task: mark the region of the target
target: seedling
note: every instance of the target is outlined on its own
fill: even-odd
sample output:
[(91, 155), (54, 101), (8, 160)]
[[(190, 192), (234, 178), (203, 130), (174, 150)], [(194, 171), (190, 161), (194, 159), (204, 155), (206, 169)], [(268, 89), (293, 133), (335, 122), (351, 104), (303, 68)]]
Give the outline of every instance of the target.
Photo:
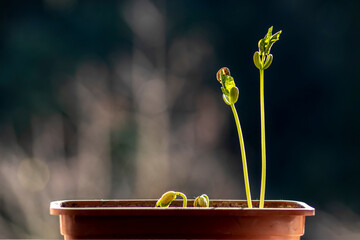
[[(179, 196), (183, 198), (183, 207), (187, 207), (187, 198), (185, 194), (180, 192), (171, 191), (167, 191), (169, 192), (164, 193), (157, 202), (156, 205), (156, 207), (160, 207), (165, 208), (169, 207), (174, 200), (175, 200), (177, 196)], [(194, 207), (209, 207), (209, 202), (210, 204), (209, 198), (206, 194), (202, 194), (202, 195), (195, 198), (194, 203)]]
[(243, 169), (243, 173), (245, 185), (246, 195), (248, 207), (252, 209), (252, 205), (250, 189), (248, 174), (246, 157), (245, 148), (242, 131), (238, 115), (234, 104), (238, 101), (239, 91), (235, 84), (233, 77), (231, 77), (229, 68), (223, 67), (218, 71), (216, 76), (218, 80), (222, 85), (221, 89), (223, 93), (223, 99), (225, 103), (231, 107), (234, 117), (237, 128), (240, 146), (242, 159)]
[(177, 196), (179, 196), (183, 198), (183, 207), (187, 207), (187, 199), (186, 195), (180, 192), (171, 191), (167, 191), (169, 192), (164, 193), (158, 201), (157, 200), (156, 207), (169, 207), (171, 203), (175, 200)]
[(255, 66), (259, 69), (260, 73), (260, 103), (261, 125), (261, 144), (262, 166), (261, 183), (260, 198), (260, 202), (259, 207), (262, 208), (264, 207), (265, 192), (266, 176), (266, 155), (265, 132), (265, 117), (264, 94), (264, 70), (268, 68), (271, 64), (273, 60), (273, 56), (270, 52), (272, 46), (275, 42), (279, 40), (279, 37), (282, 31), (281, 30), (274, 34), (272, 34), (273, 27), (270, 27), (265, 37), (258, 42), (259, 51), (256, 51), (253, 56)]
[[(266, 156), (265, 133), (265, 118), (264, 95), (264, 70), (270, 66), (273, 60), (273, 56), (270, 52), (271, 48), (275, 42), (279, 40), (279, 37), (282, 31), (272, 34), (273, 27), (270, 27), (265, 37), (258, 42), (259, 51), (255, 51), (253, 58), (255, 66), (260, 70), (260, 104), (261, 126), (261, 144), (262, 168), (261, 181), (260, 200), (259, 207), (262, 208), (264, 207), (266, 177)], [(238, 99), (239, 91), (235, 84), (234, 79), (231, 77), (229, 68), (223, 67), (217, 73), (217, 79), (222, 85), (221, 89), (223, 93), (223, 99), (225, 103), (231, 107), (235, 120), (239, 137), (242, 158), (246, 195), (249, 209), (252, 207), (250, 190), (247, 167), (245, 148), (241, 127), (237, 112), (234, 105)]]
[(209, 207), (209, 202), (210, 204), (209, 198), (206, 194), (202, 194), (202, 195), (197, 197), (196, 199), (195, 197), (194, 203), (194, 207)]
[[(259, 208), (264, 208), (266, 176), (266, 157), (265, 134), (265, 117), (264, 94), (264, 70), (270, 67), (273, 60), (273, 56), (270, 52), (271, 48), (275, 42), (279, 40), (279, 37), (282, 31), (281, 30), (274, 34), (272, 34), (273, 27), (270, 27), (265, 37), (258, 42), (259, 51), (256, 51), (253, 56), (254, 65), (260, 70), (260, 105), (261, 127), (261, 158), (262, 166), (260, 198)], [(225, 103), (231, 107), (237, 128), (241, 153), (246, 195), (248, 208), (252, 208), (252, 204), (246, 157), (244, 140), (240, 122), (235, 105), (238, 100), (239, 94), (239, 90), (236, 86), (234, 79), (230, 74), (230, 70), (224, 66), (217, 72), (216, 77), (221, 84), (222, 96)], [(187, 200), (186, 195), (180, 192), (168, 191), (162, 195), (160, 199), (156, 202), (156, 207), (169, 207), (173, 200), (175, 200), (177, 196), (181, 196), (183, 199), (183, 207), (187, 207)], [(208, 195), (204, 194), (194, 199), (194, 207), (209, 207), (209, 200)]]

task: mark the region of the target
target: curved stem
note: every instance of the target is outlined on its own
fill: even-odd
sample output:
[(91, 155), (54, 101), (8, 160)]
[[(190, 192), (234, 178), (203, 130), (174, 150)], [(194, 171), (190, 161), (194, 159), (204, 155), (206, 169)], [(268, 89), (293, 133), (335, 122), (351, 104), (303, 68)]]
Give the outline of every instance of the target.
[(264, 206), (265, 195), (266, 175), (266, 156), (265, 135), (265, 116), (264, 95), (264, 71), (262, 68), (260, 71), (260, 104), (261, 124), (261, 142), (262, 162), (262, 169), (261, 180), (260, 201), (259, 208), (263, 208)]
[(246, 158), (245, 147), (242, 132), (240, 123), (236, 109), (234, 105), (235, 104), (232, 104), (230, 105), (234, 116), (237, 128), (239, 138), (241, 153), (242, 157), (243, 171), (245, 186), (247, 201), (249, 209), (250, 208), (252, 208), (252, 204), (251, 197), (249, 181), (247, 167), (247, 163)]
[(180, 192), (176, 192), (175, 194), (182, 197), (183, 199), (183, 206), (184, 208), (187, 207), (187, 197), (185, 196), (186, 195)]

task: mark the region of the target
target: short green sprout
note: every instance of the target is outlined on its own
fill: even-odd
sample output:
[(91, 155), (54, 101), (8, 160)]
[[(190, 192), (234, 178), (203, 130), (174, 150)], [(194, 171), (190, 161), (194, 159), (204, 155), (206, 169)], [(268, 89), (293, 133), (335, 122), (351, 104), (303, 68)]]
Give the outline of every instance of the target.
[(268, 68), (271, 64), (273, 60), (273, 56), (270, 52), (271, 48), (275, 42), (279, 40), (280, 35), (282, 32), (281, 30), (274, 34), (272, 34), (273, 27), (270, 27), (267, 33), (264, 38), (259, 40), (258, 45), (259, 51), (254, 52), (253, 58), (255, 66), (259, 69), (260, 73), (260, 104), (261, 126), (261, 141), (262, 163), (261, 185), (260, 196), (260, 200), (259, 207), (262, 208), (264, 207), (265, 195), (266, 173), (266, 155), (265, 132), (265, 117), (264, 94), (264, 70)]
[(209, 202), (209, 198), (206, 194), (202, 194), (202, 195), (195, 198), (194, 203), (194, 207), (209, 207), (210, 201)]
[(183, 198), (183, 207), (187, 207), (187, 199), (186, 195), (180, 192), (171, 191), (167, 191), (169, 192), (164, 193), (157, 202), (156, 205), (156, 207), (161, 207), (166, 208), (170, 206), (172, 202), (176, 199), (177, 196), (179, 196)]
[(246, 157), (244, 139), (243, 141), (243, 136), (240, 123), (236, 109), (234, 104), (238, 101), (239, 91), (235, 84), (233, 77), (231, 77), (229, 68), (223, 67), (217, 72), (216, 77), (217, 79), (222, 85), (221, 89), (223, 93), (223, 99), (225, 103), (231, 107), (234, 117), (237, 128), (238, 133), (241, 152), (243, 168), (243, 171), (245, 186), (246, 195), (247, 199), (248, 207), (252, 209), (252, 205), (250, 189), (248, 174)]

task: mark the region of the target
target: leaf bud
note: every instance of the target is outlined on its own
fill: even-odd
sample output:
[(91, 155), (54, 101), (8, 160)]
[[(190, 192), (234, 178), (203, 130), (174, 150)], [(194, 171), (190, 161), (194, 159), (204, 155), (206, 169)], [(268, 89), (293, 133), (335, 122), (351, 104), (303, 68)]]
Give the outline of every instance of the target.
[(206, 194), (202, 194), (202, 195), (197, 197), (194, 201), (194, 207), (209, 207), (209, 198)]
[(175, 200), (177, 195), (176, 192), (172, 191), (167, 191), (169, 192), (164, 193), (158, 201), (157, 200), (156, 207), (169, 207), (173, 200)]

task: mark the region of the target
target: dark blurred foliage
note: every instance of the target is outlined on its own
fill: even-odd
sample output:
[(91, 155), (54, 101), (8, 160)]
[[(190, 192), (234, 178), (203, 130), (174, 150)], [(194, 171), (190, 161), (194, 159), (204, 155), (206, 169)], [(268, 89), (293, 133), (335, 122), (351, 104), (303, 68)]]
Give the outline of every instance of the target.
[[(219, 94), (219, 101), (222, 106), (221, 113), (225, 115), (227, 128), (223, 131), (220, 147), (238, 157), (223, 162), (237, 179), (242, 179), (236, 130), (230, 109), (222, 103), (220, 86), (214, 77), (219, 67), (229, 67), (240, 91), (237, 107), (244, 132), (252, 190), (254, 198), (258, 198), (260, 174), (259, 74), (252, 61), (252, 55), (257, 49), (257, 41), (264, 36), (270, 26), (274, 26), (274, 31), (283, 30), (280, 39), (272, 48), (274, 59), (271, 67), (265, 71), (265, 85), (268, 171), (266, 199), (294, 199), (304, 201), (318, 209), (328, 211), (335, 204), (342, 203), (356, 214), (360, 214), (359, 196), (360, 142), (360, 116), (359, 99), (360, 83), (358, 74), (359, 54), (358, 41), (360, 37), (359, 1), (312, 1), (288, 0), (266, 1), (188, 1), (151, 1), (165, 16), (165, 46), (187, 34), (192, 34), (205, 39), (212, 48), (212, 57), (202, 65), (203, 81), (198, 82), (191, 78), (186, 80), (196, 82), (193, 86), (194, 93), (200, 94), (205, 86)], [(75, 124), (59, 98), (59, 89), (70, 82), (81, 62), (88, 59), (96, 59), (109, 66), (115, 53), (131, 54), (134, 43), (133, 33), (123, 16), (123, 7), (130, 1), (54, 0), (39, 1), (16, 0), (0, 2), (0, 127), (2, 133), (7, 125), (13, 126), (18, 143), (31, 156), (32, 116), (49, 116), (56, 113), (62, 116), (68, 129), (65, 142), (66, 154), (72, 155), (74, 151), (71, 132), (76, 130)], [(129, 123), (125, 129), (112, 133), (111, 152), (113, 158), (134, 152), (135, 132), (135, 123)], [(194, 111), (191, 104), (184, 104), (181, 97), (188, 93), (182, 92), (173, 107), (174, 113), (170, 118), (172, 125), (176, 124), (183, 113)], [(130, 112), (136, 111), (136, 106), (130, 100), (128, 108)], [(6, 145), (7, 135), (1, 134), (2, 143)], [(114, 162), (114, 168), (124, 163)], [(110, 93), (113, 82), (109, 79)]]

